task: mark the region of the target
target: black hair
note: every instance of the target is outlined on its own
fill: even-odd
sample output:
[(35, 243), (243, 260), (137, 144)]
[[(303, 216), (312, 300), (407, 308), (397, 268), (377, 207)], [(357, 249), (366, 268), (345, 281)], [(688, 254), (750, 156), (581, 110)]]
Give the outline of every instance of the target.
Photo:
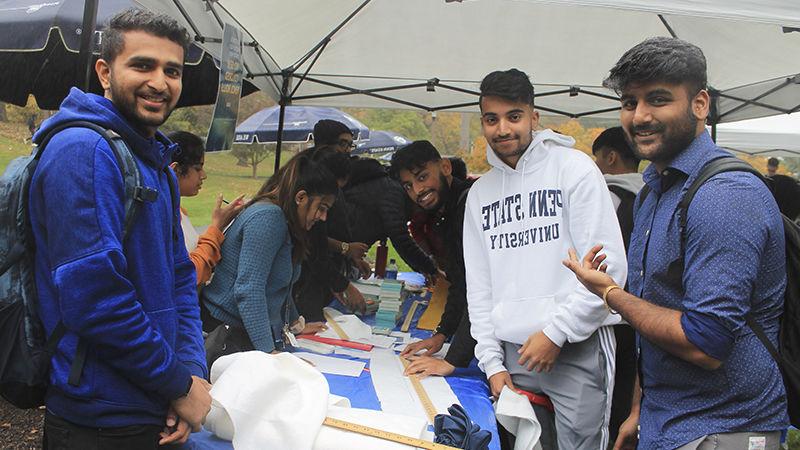
[(339, 192), (336, 178), (330, 170), (322, 164), (312, 160), (310, 152), (306, 150), (298, 153), (294, 156), (264, 183), (253, 199), (248, 202), (246, 207), (260, 201), (268, 201), (280, 207), (284, 214), (293, 243), (293, 261), (297, 263), (307, 257), (311, 245), (308, 232), (300, 225), (295, 197), (299, 191), (304, 190), (309, 197), (328, 195), (335, 195)]
[(770, 166), (778, 168), (780, 161), (775, 157), (770, 157), (767, 162), (767, 165)]
[(177, 163), (176, 172), (177, 175), (184, 175), (191, 166), (198, 164), (203, 160), (205, 150), (203, 139), (192, 133), (184, 131), (176, 131), (167, 136), (173, 143), (178, 144), (179, 149), (172, 154), (172, 162)]
[(351, 168), (351, 157), (346, 153), (339, 152), (329, 146), (316, 146), (306, 150), (312, 160), (319, 163), (328, 168), (337, 180), (342, 180), (347, 179), (350, 174)]
[(621, 94), (629, 85), (636, 83), (642, 83), (663, 82), (671, 84), (688, 84), (690, 97), (707, 88), (707, 68), (706, 59), (701, 49), (695, 45), (677, 38), (667, 37), (655, 37), (643, 41), (627, 51), (623, 55), (610, 71), (609, 75), (603, 82), (604, 87), (614, 90), (617, 94)]
[(108, 26), (102, 35), (100, 57), (110, 64), (124, 48), (124, 33), (132, 31), (142, 31), (174, 42), (183, 48), (185, 57), (188, 51), (191, 41), (187, 30), (171, 17), (165, 14), (157, 14), (149, 11), (136, 8), (131, 8), (117, 14), (111, 18)]
[(495, 71), (485, 76), (482, 81), (480, 87), (480, 92), (479, 105), (483, 98), (489, 96), (495, 96), (511, 102), (528, 104), (533, 108), (534, 102), (534, 88), (527, 74), (515, 68), (504, 71)]
[(408, 170), (410, 171), (424, 167), (429, 162), (441, 160), (441, 156), (432, 143), (426, 140), (419, 140), (411, 143), (397, 150), (392, 156), (390, 169), (390, 173), (395, 179), (399, 178), (399, 173), (403, 170)]
[(338, 144), (339, 136), (345, 133), (352, 135), (354, 133), (344, 124), (338, 121), (329, 119), (324, 119), (317, 122), (314, 127), (313, 134), (315, 146), (326, 145), (334, 145)]
[(457, 156), (447, 156), (446, 158), (450, 161), (452, 170), (451, 171), (452, 176), (462, 180), (466, 180), (468, 175), (468, 170), (466, 162), (461, 158)]
[(605, 129), (594, 141), (592, 147), (592, 154), (596, 155), (601, 149), (606, 148), (616, 151), (626, 163), (626, 165), (637, 168), (641, 160), (636, 156), (631, 147), (624, 134), (622, 127), (619, 126)]

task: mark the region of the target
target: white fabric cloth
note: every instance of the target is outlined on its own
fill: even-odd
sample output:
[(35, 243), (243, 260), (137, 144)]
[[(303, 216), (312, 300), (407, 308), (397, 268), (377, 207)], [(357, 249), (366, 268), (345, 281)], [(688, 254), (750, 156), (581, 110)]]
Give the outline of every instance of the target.
[(406, 450), (406, 446), (379, 439), (321, 425), (326, 416), (416, 438), (429, 439), (425, 419), (362, 409), (351, 409), (349, 399), (328, 393), (328, 384), (324, 377), (310, 365), (289, 353), (271, 354), (255, 351), (223, 356), (216, 361), (211, 370), (212, 391), (212, 407), (204, 427), (220, 438), (231, 441), (236, 450), (274, 448), (293, 450), (336, 450), (344, 448), (356, 450)]
[(475, 353), (480, 367), (489, 377), (503, 370), (503, 352), (500, 341), (522, 344), (531, 334), (541, 331), (557, 345), (585, 340), (601, 326), (619, 323), (619, 315), (609, 315), (601, 299), (587, 290), (561, 262), (573, 247), (582, 258), (595, 244), (603, 243), (609, 273), (621, 287), (626, 282), (627, 266), (624, 246), (615, 211), (604, 179), (596, 165), (586, 154), (572, 148), (574, 139), (548, 130), (533, 133), (533, 140), (513, 169), (500, 160), (487, 145), (487, 160), (494, 167), (473, 185), (468, 196), (464, 222), (464, 254), (471, 333), (477, 342)]
[(196, 247), (199, 239), (199, 235), (196, 230), (191, 223), (189, 217), (181, 211), (181, 227), (183, 232), (185, 244), (187, 252), (191, 253)]
[(232, 441), (234, 448), (241, 450), (271, 448), (306, 450), (311, 449), (326, 414), (328, 406), (329, 388), (324, 376), (308, 364), (289, 353), (282, 353), (274, 355), (258, 351), (252, 351), (223, 356), (214, 363), (211, 370), (212, 391), (212, 408), (206, 420), (205, 427), (220, 438)]
[(498, 400), (494, 404), (495, 413), (497, 420), (504, 428), (515, 436), (515, 441), (514, 450), (541, 450), (539, 439), (541, 435), (541, 426), (537, 419), (529, 400), (524, 396), (513, 391), (504, 385)]

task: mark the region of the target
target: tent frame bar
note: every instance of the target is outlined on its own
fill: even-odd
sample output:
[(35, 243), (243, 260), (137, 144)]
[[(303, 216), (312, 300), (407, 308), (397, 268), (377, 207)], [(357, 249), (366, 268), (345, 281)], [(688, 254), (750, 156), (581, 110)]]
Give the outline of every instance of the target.
[[(202, 34), (197, 26), (179, 0), (173, 0), (173, 3), (187, 22), (194, 33), (194, 41), (202, 43), (210, 42), (211, 43), (222, 43), (222, 39), (220, 38), (206, 36)], [(260, 45), (254, 38), (249, 42), (242, 43), (245, 46), (252, 47), (264, 67), (269, 67), (262, 54)], [(216, 20), (220, 27), (221, 31), (224, 30), (224, 24), (215, 9), (214, 0), (205, 0), (207, 9), (212, 12)], [(244, 77), (249, 79), (253, 79), (254, 75), (244, 60), (241, 61), (245, 72)], [(237, 20), (235, 24), (252, 38), (253, 37)], [(276, 90), (280, 89), (273, 76), (269, 76)]]
[(342, 29), (348, 22), (372, 1), (370, 0), (364, 0), (359, 6), (344, 19), (330, 32), (308, 52), (290, 67), (293, 73), (313, 55), (318, 52), (321, 53), (336, 33)]
[[(372, 1), (365, 0), (313, 47), (296, 62), (279, 73), (271, 72), (254, 73), (247, 69), (246, 78), (269, 77), (277, 88), (276, 76), (280, 76), (282, 80), (280, 91), (280, 112), (275, 161), (275, 172), (279, 169), (286, 106), (291, 105), (293, 100), (308, 100), (355, 95), (364, 95), (425, 111), (432, 112), (478, 105), (479, 101), (436, 106), (429, 106), (384, 95), (379, 93), (425, 87), (429, 90), (433, 90), (437, 87), (457, 92), (480, 96), (479, 92), (468, 89), (441, 83), (438, 78), (432, 78), (424, 82), (397, 85), (368, 89), (359, 89), (309, 76), (311, 70), (335, 35)], [(756, 106), (787, 114), (800, 110), (800, 104), (789, 110), (759, 102), (759, 100), (795, 82), (796, 77), (789, 77), (782, 83), (749, 100), (732, 95), (709, 89), (712, 98), (711, 109), (708, 120), (711, 127), (712, 139), (716, 140), (716, 129), (720, 119), (750, 105)], [(613, 101), (619, 101), (619, 97), (591, 91), (577, 86), (535, 94), (534, 98), (566, 94), (573, 96), (584, 94)], [(538, 110), (573, 118), (578, 118), (620, 110), (618, 106), (583, 112), (573, 113), (537, 105)], [(305, 81), (341, 90), (340, 92), (333, 92), (296, 96), (299, 87)], [(195, 40), (202, 42), (217, 42), (201, 34), (178, 0), (173, 0), (195, 33)], [(742, 103), (723, 114), (718, 114), (718, 102), (721, 97)], [(265, 68), (268, 67), (261, 52), (262, 47), (255, 40), (246, 44), (253, 47)], [(674, 38), (678, 37), (674, 30), (662, 14), (657, 14), (659, 19), (669, 34)], [(222, 23), (214, 7), (215, 0), (204, 0), (222, 28)], [(302, 75), (296, 74), (300, 67), (311, 59)], [(291, 89), (291, 83), (294, 78), (298, 79), (296, 85)]]
[(749, 105), (759, 106), (788, 113), (792, 110), (782, 110), (775, 107), (760, 103), (759, 100), (786, 87), (787, 86), (794, 83), (794, 78), (787, 78), (782, 83), (769, 89), (766, 91), (750, 100), (738, 99), (728, 94), (719, 94), (720, 96), (731, 99), (741, 101), (741, 104), (724, 113), (719, 116), (720, 119), (741, 109)]
[(670, 35), (674, 38), (678, 38), (678, 37), (674, 30), (667, 21), (662, 14), (658, 14), (658, 17)]
[[(319, 42), (294, 64), (282, 71), (283, 82), (280, 91), (280, 108), (278, 130), (274, 168), (274, 173), (276, 173), (280, 167), (280, 158), (282, 147), (282, 135), (284, 127), (285, 115), (285, 108), (292, 103), (293, 97), (302, 82), (306, 80), (312, 80), (307, 75), (322, 54), (333, 37), (340, 30), (354, 17), (372, 1), (370, 0), (365, 0), (344, 19)], [(296, 77), (295, 74), (300, 67), (313, 57), (313, 59), (308, 66), (302, 76)], [(289, 92), (292, 78), (299, 78), (296, 86)], [(213, 0), (206, 0), (207, 3), (213, 3)], [(219, 18), (214, 10), (215, 17)]]

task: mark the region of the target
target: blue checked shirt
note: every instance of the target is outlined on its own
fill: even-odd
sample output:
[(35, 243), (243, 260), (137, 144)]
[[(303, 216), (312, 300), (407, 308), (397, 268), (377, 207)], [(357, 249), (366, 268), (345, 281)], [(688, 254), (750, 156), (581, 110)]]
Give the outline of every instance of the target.
[(778, 367), (762, 344), (745, 323), (745, 314), (752, 313), (771, 339), (776, 342), (786, 283), (784, 235), (778, 208), (767, 187), (754, 175), (741, 172), (728, 172), (713, 177), (698, 191), (689, 208), (684, 271), (672, 264), (680, 256), (680, 236), (678, 218), (678, 203), (703, 166), (712, 160), (731, 154), (715, 146), (708, 133), (703, 132), (660, 173), (651, 164), (644, 172), (644, 180), (652, 190), (637, 210), (628, 255), (630, 292), (655, 304), (684, 312), (680, 322), (688, 340), (710, 356), (723, 362), (718, 370), (706, 370), (670, 354), (642, 336), (638, 337), (639, 364), (643, 395), (640, 423), (640, 449), (673, 449), (708, 434), (744, 431), (772, 431), (788, 428), (785, 393)]

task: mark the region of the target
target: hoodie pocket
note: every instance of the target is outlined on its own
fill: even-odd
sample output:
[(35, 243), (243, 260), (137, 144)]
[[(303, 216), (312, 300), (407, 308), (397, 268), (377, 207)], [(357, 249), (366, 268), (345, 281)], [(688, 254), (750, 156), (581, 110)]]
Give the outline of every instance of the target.
[(493, 307), (491, 319), (495, 329), (495, 335), (500, 340), (522, 345), (529, 336), (544, 329), (551, 321), (552, 316), (556, 308), (556, 301), (554, 295), (547, 296), (531, 297), (502, 301)]

